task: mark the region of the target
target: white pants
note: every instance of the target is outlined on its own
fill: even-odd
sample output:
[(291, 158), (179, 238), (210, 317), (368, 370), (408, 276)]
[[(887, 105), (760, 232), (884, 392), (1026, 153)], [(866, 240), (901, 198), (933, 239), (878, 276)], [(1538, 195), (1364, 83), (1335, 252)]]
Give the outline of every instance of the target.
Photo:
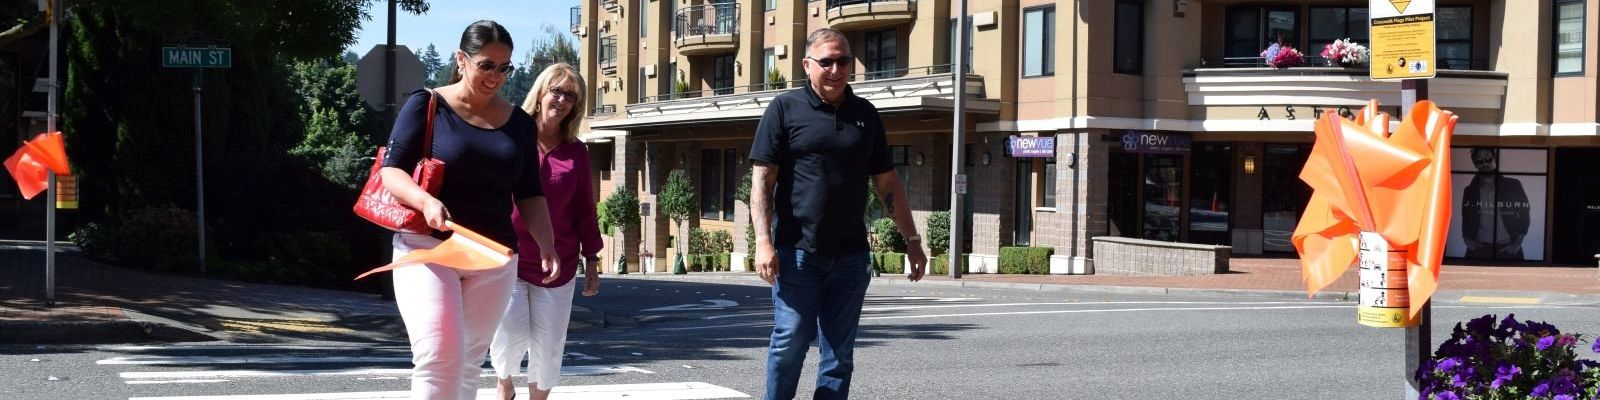
[(499, 326), (495, 333), (490, 350), (491, 364), (499, 378), (506, 379), (518, 371), (524, 354), (528, 354), (528, 382), (541, 390), (550, 390), (560, 382), (560, 372), (572, 306), (576, 278), (557, 288), (544, 288), (518, 279), (514, 285), (510, 301)]
[[(412, 399), (476, 399), (482, 361), (510, 294), (517, 260), (514, 255), (507, 266), (487, 270), (463, 271), (433, 264), (411, 265), (392, 270), (396, 302), (405, 324), (413, 355)], [(441, 241), (428, 235), (396, 234), (393, 241), (394, 257), (398, 258), (413, 249), (436, 247)]]

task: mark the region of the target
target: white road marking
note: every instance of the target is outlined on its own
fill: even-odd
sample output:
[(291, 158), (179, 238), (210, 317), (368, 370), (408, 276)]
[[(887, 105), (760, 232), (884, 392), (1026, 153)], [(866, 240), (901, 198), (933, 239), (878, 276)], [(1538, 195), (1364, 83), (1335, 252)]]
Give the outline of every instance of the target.
[[(1265, 302), (1261, 303), (1220, 303), (1224, 304), (1302, 304), (1294, 306), (1256, 306), (1234, 307), (1176, 307), (1154, 308), (1138, 308), (1032, 311), (980, 313), (941, 314), (890, 316), (863, 316), (861, 320), (908, 319), (915, 318), (936, 318), (1047, 314), (1100, 313), (1166, 311), (1221, 311), (1238, 310), (1243, 311), (1262, 310), (1309, 309), (1345, 309), (1354, 308), (1354, 304), (1341, 304), (1319, 303), (1321, 305), (1307, 305), (1303, 302), (1287, 303)], [(663, 328), (656, 329), (662, 331), (681, 331), (745, 327), (771, 326), (769, 322), (756, 323), (729, 324), (721, 325)], [(1104, 303), (1049, 303), (1055, 305), (1095, 305)], [(930, 308), (934, 307), (945, 308), (954, 306), (907, 306), (914, 307)], [(1186, 302), (1170, 302), (1170, 304), (1202, 304)], [(1026, 304), (1039, 304), (1037, 303), (1022, 303)]]
[[(556, 400), (695, 400), (741, 398), (750, 398), (745, 394), (728, 388), (701, 382), (679, 382), (669, 383), (568, 386), (558, 386), (553, 389), (551, 399)], [(410, 399), (410, 393), (406, 391), (383, 391), (379, 392), (356, 392), (211, 396), (146, 397), (130, 398), (130, 400), (321, 400), (346, 399), (358, 400), (373, 399)], [(494, 399), (498, 397), (494, 388), (478, 390), (477, 400)], [(526, 386), (517, 389), (520, 396), (526, 396)]]
[[(382, 376), (410, 376), (413, 371), (408, 368), (364, 368), (343, 370), (286, 370), (280, 371), (258, 370), (217, 370), (124, 372), (118, 374), (128, 384), (183, 383), (204, 383), (227, 382), (231, 379), (246, 378), (357, 376), (369, 377)], [(563, 366), (560, 372), (562, 376), (590, 376), (632, 373), (654, 374), (652, 371), (630, 366), (585, 365), (583, 366)], [(481, 377), (492, 377), (495, 375), (486, 369)], [(515, 376), (525, 376), (525, 374), (515, 374)]]

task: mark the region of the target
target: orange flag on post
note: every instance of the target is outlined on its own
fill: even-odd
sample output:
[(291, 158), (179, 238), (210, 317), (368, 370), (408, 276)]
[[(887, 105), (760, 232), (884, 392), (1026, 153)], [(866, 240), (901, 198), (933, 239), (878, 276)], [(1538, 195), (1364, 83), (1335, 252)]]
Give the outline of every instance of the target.
[(450, 237), (434, 248), (413, 250), (389, 264), (366, 272), (354, 278), (358, 280), (372, 274), (391, 270), (399, 267), (416, 264), (436, 264), (460, 270), (481, 270), (504, 266), (510, 261), (512, 252), (509, 248), (455, 223), (446, 221), (446, 225), (454, 232)]
[(48, 188), (48, 172), (54, 172), (58, 175), (70, 175), (71, 173), (64, 147), (64, 140), (60, 132), (49, 132), (37, 135), (34, 139), (27, 141), (4, 161), (4, 165), (16, 182), (23, 197), (30, 200)]

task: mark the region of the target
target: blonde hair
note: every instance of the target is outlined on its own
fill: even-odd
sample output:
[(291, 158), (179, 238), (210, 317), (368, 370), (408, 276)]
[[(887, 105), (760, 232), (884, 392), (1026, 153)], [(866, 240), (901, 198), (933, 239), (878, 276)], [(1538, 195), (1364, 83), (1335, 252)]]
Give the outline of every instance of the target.
[(585, 107), (587, 91), (585, 82), (575, 68), (565, 63), (556, 63), (544, 69), (538, 76), (522, 106), (523, 110), (532, 116), (537, 120), (543, 105), (542, 100), (552, 86), (563, 81), (571, 82), (576, 89), (573, 93), (575, 97), (572, 101), (572, 108), (563, 119), (560, 125), (564, 139), (569, 142), (576, 140), (579, 127), (586, 109)]

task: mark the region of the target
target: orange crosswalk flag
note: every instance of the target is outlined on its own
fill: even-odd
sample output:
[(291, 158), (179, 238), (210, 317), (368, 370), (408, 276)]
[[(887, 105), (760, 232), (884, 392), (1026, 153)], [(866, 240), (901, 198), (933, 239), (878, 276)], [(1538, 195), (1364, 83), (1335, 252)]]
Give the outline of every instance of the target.
[(64, 147), (64, 139), (59, 131), (38, 134), (34, 139), (27, 141), (4, 161), (4, 165), (18, 186), (23, 197), (30, 200), (48, 188), (48, 172), (54, 172), (58, 175), (70, 175), (71, 173)]
[(366, 272), (355, 278), (357, 280), (373, 274), (413, 264), (435, 264), (462, 270), (478, 270), (489, 269), (506, 265), (510, 261), (512, 253), (509, 248), (455, 223), (446, 221), (447, 226), (454, 232), (450, 237), (434, 248), (413, 250), (389, 264)]

